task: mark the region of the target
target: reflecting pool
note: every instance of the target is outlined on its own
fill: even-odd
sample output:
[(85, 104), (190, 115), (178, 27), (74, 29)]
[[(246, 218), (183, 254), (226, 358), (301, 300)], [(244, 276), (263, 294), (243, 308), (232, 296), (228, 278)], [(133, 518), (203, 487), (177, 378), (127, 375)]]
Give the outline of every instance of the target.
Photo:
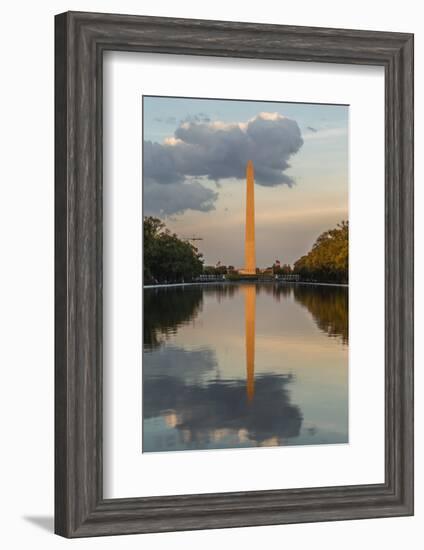
[(143, 418), (143, 452), (272, 446), (347, 443), (348, 439), (348, 287), (282, 283), (224, 283), (172, 287), (148, 288), (144, 289)]

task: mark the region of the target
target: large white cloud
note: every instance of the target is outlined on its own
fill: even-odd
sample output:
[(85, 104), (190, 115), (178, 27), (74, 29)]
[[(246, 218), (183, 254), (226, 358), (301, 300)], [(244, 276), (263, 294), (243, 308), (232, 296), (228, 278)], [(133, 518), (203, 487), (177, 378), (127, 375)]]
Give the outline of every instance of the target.
[(247, 161), (252, 160), (254, 164), (256, 184), (271, 186), (285, 184), (291, 186), (295, 181), (285, 172), (289, 167), (288, 159), (299, 150), (304, 142), (297, 122), (280, 114), (263, 112), (244, 123), (227, 123), (202, 119), (191, 119), (180, 123), (173, 136), (169, 138), (162, 144), (144, 141), (144, 166), (145, 208), (147, 212), (170, 214), (190, 209), (206, 211), (213, 209), (218, 194), (201, 184), (203, 178), (217, 182), (229, 178), (244, 179)]

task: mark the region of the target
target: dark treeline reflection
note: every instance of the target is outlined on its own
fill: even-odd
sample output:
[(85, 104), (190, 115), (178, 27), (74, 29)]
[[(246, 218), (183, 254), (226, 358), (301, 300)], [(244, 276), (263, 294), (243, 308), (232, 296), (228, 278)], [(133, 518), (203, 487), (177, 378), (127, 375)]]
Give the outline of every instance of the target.
[[(281, 445), (286, 439), (299, 436), (302, 420), (300, 408), (292, 404), (286, 386), (293, 378), (289, 375), (278, 375), (270, 374), (258, 376), (255, 382), (255, 396), (252, 402), (247, 399), (245, 381), (237, 380), (213, 380), (205, 384), (188, 384), (178, 376), (157, 376), (146, 379), (144, 385), (144, 419), (162, 416), (167, 424), (178, 431), (179, 443), (188, 449), (219, 447), (222, 440), (229, 437), (237, 440), (234, 446)], [(158, 451), (167, 449), (166, 438), (159, 438), (144, 443), (144, 451)]]
[[(204, 296), (214, 296), (219, 300), (232, 297), (239, 292), (243, 285), (237, 284), (210, 284), (201, 286), (178, 287), (147, 289), (144, 293), (144, 345), (146, 350), (158, 347), (168, 335), (175, 333), (178, 327), (195, 319), (201, 310)], [(319, 329), (332, 337), (340, 337), (344, 343), (348, 343), (348, 287), (288, 284), (263, 284), (256, 286), (256, 295), (266, 294), (271, 295), (279, 302), (292, 296), (296, 301), (310, 312)]]
[(296, 301), (306, 308), (312, 315), (319, 329), (326, 333), (331, 337), (340, 337), (346, 345), (348, 342), (348, 288), (344, 287), (296, 285), (293, 289), (293, 294)]
[(203, 298), (203, 291), (200, 287), (194, 286), (188, 287), (177, 287), (150, 289), (144, 291), (144, 305), (143, 309), (144, 313), (143, 324), (143, 340), (145, 349), (153, 349), (157, 347), (171, 334), (175, 333), (178, 327), (191, 321), (201, 310)]
[(256, 286), (256, 291), (257, 295), (264, 294), (272, 295), (279, 303), (282, 299), (290, 297), (293, 293), (293, 284), (287, 283), (281, 284), (264, 284)]
[(202, 286), (162, 287), (145, 289), (144, 296), (143, 342), (146, 350), (153, 349), (161, 345), (169, 334), (174, 334), (179, 327), (193, 320), (201, 311), (204, 296), (209, 295), (216, 296), (217, 300), (234, 296), (240, 290), (238, 285), (209, 284)]
[(210, 284), (204, 285), (203, 290), (205, 295), (217, 296), (218, 301), (223, 298), (231, 298), (240, 291), (240, 285), (231, 283), (229, 284)]

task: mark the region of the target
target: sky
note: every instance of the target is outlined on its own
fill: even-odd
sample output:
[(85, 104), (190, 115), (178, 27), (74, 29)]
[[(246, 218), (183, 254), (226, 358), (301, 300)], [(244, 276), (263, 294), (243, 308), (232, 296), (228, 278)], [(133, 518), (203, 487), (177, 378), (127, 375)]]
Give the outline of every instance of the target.
[(319, 234), (348, 218), (348, 105), (336, 105), (143, 96), (143, 215), (153, 215), (162, 219), (170, 230), (183, 238), (195, 236), (203, 239), (194, 243), (204, 255), (206, 265), (224, 264), (242, 268), (244, 261), (245, 196), (246, 190), (245, 172), (247, 160), (253, 160), (255, 172), (256, 259), (258, 267), (270, 266), (277, 260), (291, 264), (309, 251)]

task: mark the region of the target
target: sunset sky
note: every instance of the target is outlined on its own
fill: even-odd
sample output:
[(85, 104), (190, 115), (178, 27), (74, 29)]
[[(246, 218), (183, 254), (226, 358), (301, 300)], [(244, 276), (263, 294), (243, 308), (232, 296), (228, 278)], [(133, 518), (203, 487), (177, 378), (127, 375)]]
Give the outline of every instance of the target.
[(255, 171), (256, 254), (258, 267), (266, 267), (278, 259), (283, 263), (292, 263), (308, 251), (319, 234), (344, 219), (348, 219), (348, 106), (206, 99), (172, 98), (143, 96), (143, 201), (144, 215), (154, 215), (164, 220), (167, 226), (181, 237), (199, 236), (204, 239), (195, 243), (204, 255), (206, 265), (224, 264), (242, 267), (244, 262), (245, 168), (247, 160), (253, 160)]

